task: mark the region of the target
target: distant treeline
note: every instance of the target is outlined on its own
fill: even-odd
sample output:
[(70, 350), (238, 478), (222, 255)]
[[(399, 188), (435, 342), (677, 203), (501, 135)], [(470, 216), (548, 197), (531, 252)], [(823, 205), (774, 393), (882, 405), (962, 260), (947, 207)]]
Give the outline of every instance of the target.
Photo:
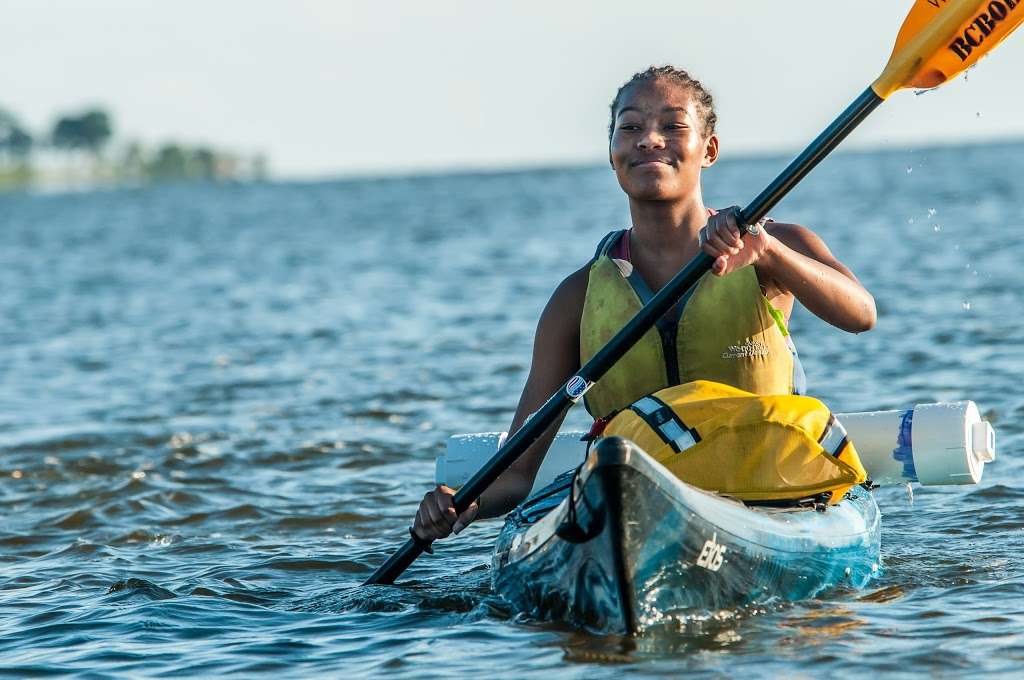
[(0, 108), (0, 189), (20, 187), (36, 183), (105, 183), (171, 180), (217, 180), (262, 179), (267, 173), (266, 159), (260, 155), (246, 156), (206, 146), (191, 146), (170, 142), (155, 148), (148, 148), (137, 142), (128, 141), (111, 149), (114, 132), (111, 114), (99, 108), (58, 116), (51, 129), (43, 134), (30, 132), (13, 113)]

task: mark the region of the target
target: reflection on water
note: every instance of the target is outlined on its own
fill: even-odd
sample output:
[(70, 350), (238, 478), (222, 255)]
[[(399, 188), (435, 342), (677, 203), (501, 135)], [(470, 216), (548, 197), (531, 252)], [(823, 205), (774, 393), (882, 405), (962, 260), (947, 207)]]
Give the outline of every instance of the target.
[(805, 612), (798, 618), (788, 618), (778, 622), (781, 627), (792, 628), (802, 644), (828, 644), (831, 639), (848, 635), (855, 629), (865, 625), (865, 622), (848, 609), (838, 606), (811, 612)]
[[(1020, 390), (1024, 326), (1019, 261), (1024, 251), (1022, 145), (831, 157), (773, 213), (815, 227), (877, 297), (879, 327), (864, 336), (845, 335), (798, 311), (792, 325), (814, 392), (838, 411), (904, 407), (918, 402), (974, 398), (999, 430), (1000, 457), (980, 487), (918, 489), (912, 506), (902, 488), (881, 490), (884, 573), (868, 592), (835, 591), (811, 601), (674, 619), (635, 638), (607, 637), (524, 620), (490, 591), (488, 563), (498, 522), (482, 522), (411, 567), (401, 588), (359, 586), (401, 541), (448, 433), (505, 429), (525, 376), (537, 315), (557, 281), (588, 259), (602, 234), (627, 222), (625, 205), (607, 168), (286, 185), (182, 186), (85, 194), (0, 196), (0, 306), (5, 390), (0, 395), (0, 659), (10, 673), (242, 675), (351, 673), (419, 677), (426, 673), (581, 677), (694, 673), (786, 677), (842, 673), (1011, 673), (1024, 661), (1024, 567), (1024, 474), (1017, 456), (1024, 434), (1024, 398)], [(783, 159), (718, 164), (705, 178), (711, 205), (742, 203), (764, 187)]]

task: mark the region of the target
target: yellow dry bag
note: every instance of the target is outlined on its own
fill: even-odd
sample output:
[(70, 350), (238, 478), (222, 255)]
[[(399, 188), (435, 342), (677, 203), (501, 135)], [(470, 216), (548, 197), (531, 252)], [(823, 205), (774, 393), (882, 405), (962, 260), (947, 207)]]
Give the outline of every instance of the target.
[(602, 436), (621, 436), (634, 442), (683, 481), (703, 489), (747, 501), (786, 501), (828, 494), (828, 503), (837, 503), (852, 486), (865, 482), (867, 476), (854, 446), (828, 408), (815, 398), (796, 395), (759, 396), (727, 385), (700, 380), (664, 389), (638, 400), (615, 415), (603, 430)]

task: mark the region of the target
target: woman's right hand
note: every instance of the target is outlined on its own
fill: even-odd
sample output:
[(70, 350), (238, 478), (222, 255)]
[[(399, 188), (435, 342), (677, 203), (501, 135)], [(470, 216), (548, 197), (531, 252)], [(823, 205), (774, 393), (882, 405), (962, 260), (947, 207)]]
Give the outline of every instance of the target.
[(479, 510), (479, 501), (475, 501), (460, 515), (456, 514), (453, 501), (455, 490), (443, 485), (439, 485), (424, 496), (415, 517), (413, 529), (418, 537), (426, 541), (431, 541), (443, 538), (453, 533), (458, 534), (475, 519)]

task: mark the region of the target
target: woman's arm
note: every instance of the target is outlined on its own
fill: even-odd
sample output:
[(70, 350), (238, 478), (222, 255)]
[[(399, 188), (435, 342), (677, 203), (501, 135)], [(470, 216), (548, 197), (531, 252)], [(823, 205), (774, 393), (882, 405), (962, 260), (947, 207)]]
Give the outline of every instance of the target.
[[(536, 331), (531, 368), (510, 428), (510, 435), (521, 428), (528, 416), (540, 408), (579, 368), (579, 329), (589, 273), (589, 265), (568, 276), (557, 288), (543, 311)], [(477, 517), (498, 517), (511, 510), (528, 495), (544, 456), (563, 419), (564, 414), (483, 493), (478, 501), (457, 518), (453, 504), (454, 489), (441, 485), (426, 494), (416, 515), (414, 526), (417, 535), (426, 540), (442, 538), (453, 532), (458, 533)]]
[(771, 243), (756, 264), (759, 272), (765, 275), (781, 293), (792, 295), (816, 316), (841, 329), (856, 333), (872, 330), (877, 320), (874, 299), (848, 268), (835, 258), (822, 239), (808, 228), (792, 224), (770, 223), (766, 231)]
[[(530, 372), (509, 430), (510, 435), (520, 429), (530, 415), (538, 410), (579, 368), (579, 330), (589, 270), (588, 265), (564, 280), (556, 290), (542, 314), (537, 329)], [(481, 497), (482, 517), (493, 517), (503, 515), (512, 509), (528, 495), (544, 457), (564, 418), (564, 413), (545, 432)]]
[(756, 235), (749, 235), (742, 239), (735, 218), (735, 208), (712, 215), (701, 234), (701, 244), (703, 251), (716, 258), (712, 269), (713, 273), (721, 276), (752, 263), (771, 298), (781, 297), (786, 312), (790, 311), (793, 297), (822, 319), (844, 330), (855, 332), (870, 330), (875, 325), (876, 315), (874, 299), (848, 268), (835, 258), (821, 239), (809, 229), (795, 224), (769, 223)]

